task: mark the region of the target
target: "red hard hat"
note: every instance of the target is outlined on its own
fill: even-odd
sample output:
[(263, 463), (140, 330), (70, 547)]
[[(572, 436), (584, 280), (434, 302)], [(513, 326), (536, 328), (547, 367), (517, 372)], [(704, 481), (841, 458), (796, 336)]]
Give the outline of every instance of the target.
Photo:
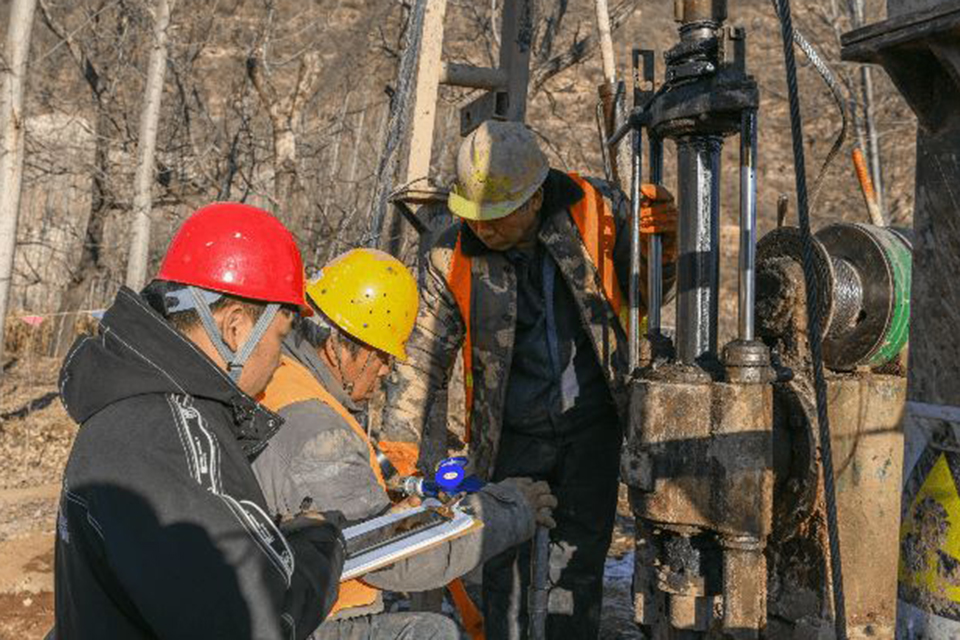
[(283, 224), (266, 211), (245, 204), (222, 202), (206, 206), (196, 211), (182, 224), (167, 249), (157, 279), (194, 286), (204, 289), (271, 303), (293, 304), (308, 310), (304, 295), (304, 270), (300, 253), (292, 235)]

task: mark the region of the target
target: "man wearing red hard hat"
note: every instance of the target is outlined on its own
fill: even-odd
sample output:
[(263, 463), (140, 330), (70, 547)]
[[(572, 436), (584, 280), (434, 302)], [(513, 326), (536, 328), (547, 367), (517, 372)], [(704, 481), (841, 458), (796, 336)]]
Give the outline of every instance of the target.
[(221, 203), (201, 208), (182, 225), (170, 245), (156, 279), (139, 294), (123, 287), (100, 323), (99, 336), (79, 338), (65, 360), (60, 377), (61, 399), (80, 428), (64, 474), (57, 527), (55, 574), (56, 638), (305, 638), (316, 628), (336, 600), (345, 551), (339, 528), (316, 513), (301, 513), (279, 524), (266, 514), (264, 498), (249, 464), (283, 421), (253, 399), (264, 390), (279, 362), (281, 343), (297, 310), (310, 313), (304, 298), (303, 263), (292, 236), (282, 224), (263, 210), (241, 204)]

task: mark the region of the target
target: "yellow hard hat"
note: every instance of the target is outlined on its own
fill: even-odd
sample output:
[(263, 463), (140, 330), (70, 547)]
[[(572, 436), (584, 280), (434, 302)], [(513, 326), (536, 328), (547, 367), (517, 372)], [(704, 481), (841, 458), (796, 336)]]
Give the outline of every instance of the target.
[(483, 123), (462, 141), (458, 154), (457, 165), (457, 181), (448, 197), (448, 207), (453, 214), (469, 220), (488, 221), (505, 217), (527, 202), (543, 183), (549, 171), (549, 165), (532, 132), (520, 122), (490, 120)]
[(403, 263), (387, 253), (372, 249), (353, 249), (330, 261), (321, 271), (317, 278), (309, 282), (306, 290), (309, 298), (332, 323), (357, 340), (402, 360), (406, 359), (405, 344), (413, 329), (418, 311), (419, 297), (415, 279)]

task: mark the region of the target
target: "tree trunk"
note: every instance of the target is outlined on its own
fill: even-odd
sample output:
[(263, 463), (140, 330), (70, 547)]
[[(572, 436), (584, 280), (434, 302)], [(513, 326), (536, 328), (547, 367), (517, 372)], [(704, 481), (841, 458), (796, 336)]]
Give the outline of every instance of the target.
[(74, 339), (79, 312), (86, 302), (92, 284), (103, 272), (101, 261), (101, 250), (107, 213), (110, 206), (108, 192), (109, 133), (111, 126), (105, 104), (98, 102), (94, 136), (95, 150), (92, 185), (91, 209), (84, 235), (80, 258), (69, 284), (61, 298), (58, 315), (54, 317), (54, 322), (48, 355), (59, 357), (65, 356)]
[(596, 0), (595, 7), (596, 11), (598, 34), (601, 54), (603, 73), (605, 82), (612, 83), (616, 81), (616, 70), (610, 23), (610, 18), (607, 0)]
[(83, 238), (81, 253), (77, 264), (72, 273), (70, 283), (61, 298), (59, 312), (54, 318), (53, 332), (48, 354), (63, 358), (73, 341), (80, 312), (85, 303), (93, 302), (88, 298), (98, 279), (104, 275), (101, 255), (106, 218), (110, 208), (116, 205), (109, 179), (111, 168), (109, 164), (111, 139), (118, 132), (109, 110), (115, 103), (114, 87), (115, 77), (101, 75), (93, 59), (72, 39), (68, 30), (56, 20), (45, 0), (39, 0), (42, 19), (51, 32), (65, 45), (88, 85), (96, 112), (94, 137), (95, 150), (92, 178), (91, 208)]
[(5, 322), (12, 279), (17, 235), (23, 166), (25, 119), (22, 109), (23, 97), (33, 20), (36, 8), (36, 0), (14, 0), (10, 10), (5, 56), (8, 67), (2, 70), (2, 94), (0, 98), (0, 123), (2, 140), (0, 144), (0, 378), (2, 373)]
[(278, 214), (286, 220), (290, 225), (295, 225), (297, 212), (291, 209), (297, 189), (298, 176), (297, 157), (297, 141), (296, 134), (286, 121), (283, 127), (276, 127), (274, 131), (274, 163), (275, 167), (274, 186), (274, 195), (280, 207)]
[(334, 141), (332, 156), (327, 174), (327, 181), (328, 185), (334, 185), (333, 188), (328, 187), (324, 196), (323, 206), (320, 208), (324, 215), (328, 215), (327, 214), (331, 193), (336, 191), (339, 196), (341, 190), (337, 179), (339, 175), (339, 159), (340, 149), (347, 109), (350, 97), (350, 92), (348, 91), (345, 96), (337, 123), (337, 130)]
[(871, 174), (877, 198), (877, 203), (882, 214), (884, 214), (883, 179), (878, 132), (876, 126), (874, 111), (874, 97), (871, 70), (868, 65), (861, 65), (861, 80), (864, 103), (864, 114), (867, 144), (867, 149)]
[(265, 67), (263, 59), (265, 55), (261, 46), (247, 58), (247, 72), (271, 121), (273, 133), (274, 157), (274, 190), (275, 212), (295, 235), (302, 235), (302, 218), (308, 214), (306, 197), (299, 178), (297, 130), (307, 101), (316, 90), (321, 77), (321, 59), (318, 52), (308, 52), (301, 57), (296, 85), (289, 96), (280, 98)]
[(138, 148), (138, 163), (135, 180), (135, 192), (133, 206), (134, 223), (126, 274), (126, 285), (138, 292), (145, 284), (148, 269), (151, 225), (152, 189), (155, 178), (155, 152), (167, 56), (168, 29), (173, 0), (157, 0), (152, 43), (147, 72), (145, 91), (141, 114)]

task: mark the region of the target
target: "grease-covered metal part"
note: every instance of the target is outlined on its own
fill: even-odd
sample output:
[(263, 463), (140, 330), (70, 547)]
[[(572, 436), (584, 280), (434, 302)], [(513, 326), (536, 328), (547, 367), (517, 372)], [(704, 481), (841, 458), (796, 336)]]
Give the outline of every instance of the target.
[[(839, 524), (849, 637), (892, 639), (897, 595), (896, 585), (900, 503), (899, 494), (903, 457), (903, 435), (897, 425), (906, 394), (906, 380), (901, 376), (871, 374), (830, 376), (827, 383), (835, 460)], [(831, 627), (831, 621), (821, 617), (830, 599), (828, 550), (822, 538), (823, 497), (818, 460), (819, 450), (813, 387), (808, 377), (800, 376), (793, 381), (774, 385), (774, 460), (775, 480), (772, 534), (768, 543), (770, 620), (766, 638), (817, 637), (817, 632)]]
[(734, 340), (724, 346), (723, 359), (727, 381), (748, 384), (766, 383), (773, 382), (776, 378), (776, 374), (771, 365), (769, 348), (763, 342), (755, 340), (746, 341), (742, 340)]
[[(629, 312), (628, 317), (628, 366), (631, 376), (641, 364), (640, 268), (641, 252), (640, 214), (641, 210), (643, 163), (643, 129), (637, 128), (632, 131), (631, 191), (630, 196), (631, 207), (630, 228), (630, 267), (628, 291)], [(634, 79), (633, 104), (635, 112), (644, 106), (649, 98), (649, 88), (646, 81), (641, 82), (641, 61), (645, 80), (649, 79), (653, 68), (653, 56), (652, 51), (635, 48), (632, 52), (632, 67)]]
[[(658, 336), (661, 331), (661, 317), (663, 292), (662, 263), (662, 238), (660, 234), (650, 234), (649, 239), (649, 244), (647, 260), (648, 269), (647, 302), (647, 330), (649, 335)], [(658, 185), (663, 183), (663, 142), (655, 136), (651, 136), (649, 142), (650, 161), (649, 159), (650, 183)]]
[(674, 380), (641, 381), (634, 387), (631, 408), (634, 423), (628, 435), (628, 449), (641, 454), (638, 458), (652, 464), (652, 490), (637, 497), (633, 504), (638, 514), (654, 521), (703, 527), (732, 535), (750, 535), (762, 537), (769, 532), (769, 496), (765, 491), (771, 464), (770, 433), (772, 418), (771, 389), (765, 385), (741, 385), (695, 381), (679, 376)]
[[(624, 453), (624, 480), (630, 487), (631, 505), (638, 519), (637, 564), (635, 575), (638, 621), (655, 633), (670, 633), (674, 630), (704, 632), (715, 627), (731, 637), (757, 638), (765, 623), (766, 566), (763, 556), (766, 539), (772, 527), (773, 473), (772, 386), (765, 384), (733, 384), (713, 382), (697, 368), (675, 365), (660, 368), (655, 377), (633, 384), (630, 427)], [(644, 564), (653, 559), (654, 570)]]
[[(631, 415), (621, 463), (622, 480), (631, 487), (631, 504), (637, 519), (636, 562), (634, 579), (636, 621), (654, 638), (760, 638), (766, 621), (766, 577), (764, 549), (769, 532), (772, 488), (771, 373), (768, 347), (753, 339), (753, 260), (755, 248), (757, 84), (746, 73), (744, 32), (725, 29), (726, 3), (721, 0), (678, 0), (675, 6), (680, 24), (678, 43), (666, 53), (666, 80), (631, 117), (631, 126), (646, 129), (651, 141), (651, 181), (660, 182), (658, 140), (674, 140), (677, 149), (678, 271), (674, 355), (659, 331), (659, 308), (652, 308), (647, 339), (649, 357), (641, 357), (643, 367), (631, 390)], [(743, 219), (741, 301), (742, 336), (748, 339), (727, 346), (725, 375), (718, 356), (720, 161), (724, 136), (742, 134), (741, 186)], [(656, 292), (656, 274), (651, 271), (650, 290)], [(654, 264), (657, 243), (651, 243)]]
[(710, 21), (721, 22), (725, 20), (727, 15), (727, 4), (726, 0), (676, 0), (675, 5), (675, 17), (676, 21), (685, 23), (703, 21)]

